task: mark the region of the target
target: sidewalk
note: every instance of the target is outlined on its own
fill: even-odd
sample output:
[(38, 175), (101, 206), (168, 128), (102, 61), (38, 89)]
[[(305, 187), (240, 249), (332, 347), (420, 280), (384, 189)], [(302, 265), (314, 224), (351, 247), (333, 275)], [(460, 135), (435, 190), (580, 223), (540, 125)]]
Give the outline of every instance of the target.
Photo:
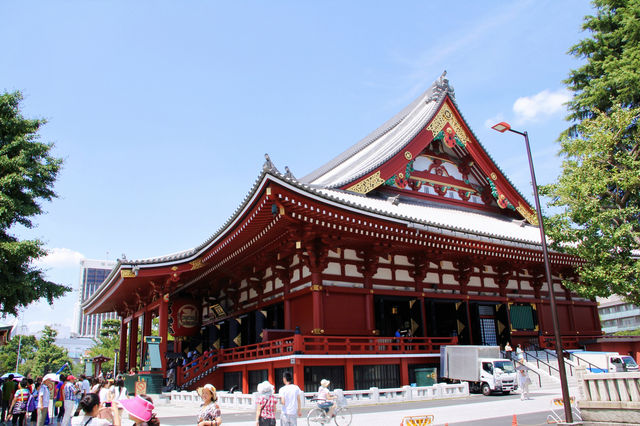
[[(415, 402), (415, 408), (394, 410), (387, 405), (387, 410), (382, 410), (381, 406), (371, 407), (371, 412), (365, 413), (354, 411), (352, 426), (364, 425), (369, 426), (381, 426), (398, 425), (404, 416), (434, 415), (434, 424), (443, 425), (447, 423), (465, 422), (484, 419), (541, 412), (550, 412), (552, 399), (560, 397), (560, 389), (546, 390), (538, 390), (530, 395), (531, 399), (523, 401), (516, 399), (498, 396), (486, 397), (475, 397), (477, 401), (462, 403), (470, 400), (449, 400), (451, 404), (434, 407), (428, 404), (432, 401)], [(195, 404), (182, 403), (170, 405), (161, 403), (156, 405), (156, 412), (162, 425), (172, 425), (171, 418), (186, 416), (194, 416), (194, 425), (199, 407)], [(239, 426), (255, 426), (255, 421), (233, 421), (229, 418), (225, 419), (225, 414), (238, 413), (248, 413), (248, 411), (243, 411), (223, 409), (223, 423)], [(301, 425), (306, 424), (306, 419), (300, 418), (297, 424)], [(577, 390), (573, 388), (569, 390), (571, 395), (575, 395)], [(362, 407), (352, 407), (356, 409), (362, 409)]]

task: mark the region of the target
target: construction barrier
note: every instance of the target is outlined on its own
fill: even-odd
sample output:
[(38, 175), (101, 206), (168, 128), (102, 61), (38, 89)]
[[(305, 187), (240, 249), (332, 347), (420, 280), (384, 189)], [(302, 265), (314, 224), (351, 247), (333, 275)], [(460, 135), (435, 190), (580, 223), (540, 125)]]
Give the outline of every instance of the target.
[(424, 415), (422, 416), (405, 416), (402, 420), (400, 426), (420, 426), (432, 424), (434, 420), (434, 415)]

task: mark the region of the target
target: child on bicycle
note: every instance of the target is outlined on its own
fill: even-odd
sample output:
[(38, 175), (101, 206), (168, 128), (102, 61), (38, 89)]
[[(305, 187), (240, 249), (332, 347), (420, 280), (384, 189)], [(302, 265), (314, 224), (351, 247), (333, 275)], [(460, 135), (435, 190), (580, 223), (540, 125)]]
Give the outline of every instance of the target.
[(328, 388), (330, 381), (326, 379), (322, 379), (321, 384), (318, 390), (317, 401), (318, 399), (318, 406), (326, 411), (329, 417), (333, 417), (335, 409), (335, 403), (333, 400), (336, 398), (330, 392)]

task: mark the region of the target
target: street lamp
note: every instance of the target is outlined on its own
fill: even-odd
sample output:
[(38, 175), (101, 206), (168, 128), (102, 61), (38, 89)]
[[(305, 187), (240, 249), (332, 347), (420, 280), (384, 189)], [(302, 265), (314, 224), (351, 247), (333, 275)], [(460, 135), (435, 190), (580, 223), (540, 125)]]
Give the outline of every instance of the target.
[(541, 240), (547, 285), (548, 285), (553, 326), (556, 343), (555, 345), (561, 384), (562, 394), (564, 406), (565, 418), (567, 423), (572, 423), (573, 421), (564, 360), (556, 305), (549, 259), (545, 231), (541, 211), (536, 179), (528, 137), (528, 133), (513, 130), (509, 124), (505, 122), (500, 122), (491, 128), (502, 133), (509, 131), (524, 136), (528, 158), (533, 188), (536, 211)]
[(113, 374), (114, 380), (117, 376), (117, 366), (119, 361), (118, 358), (119, 353), (119, 349), (115, 348), (117, 349), (114, 349), (114, 359)]

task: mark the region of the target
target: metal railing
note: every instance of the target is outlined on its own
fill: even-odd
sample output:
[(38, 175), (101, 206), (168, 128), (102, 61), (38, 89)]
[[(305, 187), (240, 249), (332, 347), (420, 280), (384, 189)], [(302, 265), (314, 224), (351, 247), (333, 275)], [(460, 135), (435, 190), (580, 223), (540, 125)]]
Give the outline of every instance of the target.
[[(529, 371), (537, 376), (538, 384), (538, 385), (541, 389), (542, 385), (542, 382), (541, 377), (539, 373), (533, 370), (529, 369)], [(510, 358), (512, 358), (511, 354), (512, 350), (508, 355), (505, 350), (501, 350), (501, 356), (506, 359), (509, 359), (513, 361), (515, 361)]]

